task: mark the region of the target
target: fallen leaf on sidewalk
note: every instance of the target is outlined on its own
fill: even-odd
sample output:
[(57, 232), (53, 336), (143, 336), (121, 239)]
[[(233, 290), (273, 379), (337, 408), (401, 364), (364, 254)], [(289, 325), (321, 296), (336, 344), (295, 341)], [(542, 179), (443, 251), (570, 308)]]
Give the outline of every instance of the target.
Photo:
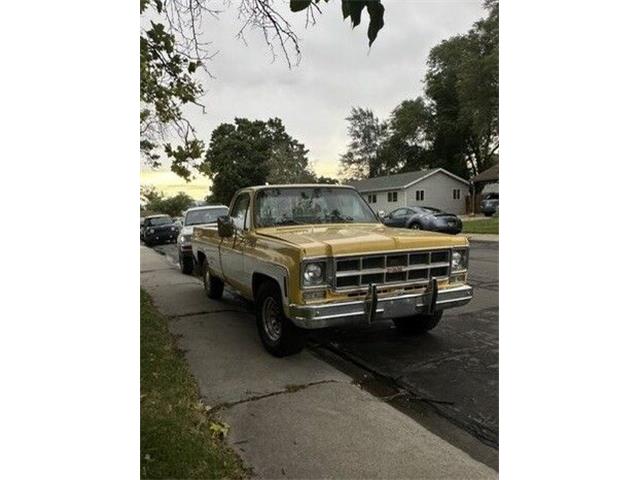
[(209, 427), (211, 431), (212, 431), (214, 435), (224, 437), (226, 436), (229, 430), (229, 425), (226, 424), (222, 422), (212, 422)]

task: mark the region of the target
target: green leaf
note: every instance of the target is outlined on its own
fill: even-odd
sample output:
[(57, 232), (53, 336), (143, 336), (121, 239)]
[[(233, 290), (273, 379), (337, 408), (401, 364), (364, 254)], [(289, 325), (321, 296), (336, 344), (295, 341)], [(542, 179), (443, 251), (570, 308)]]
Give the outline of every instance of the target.
[(303, 10), (307, 8), (312, 2), (312, 0), (290, 0), (290, 8), (292, 12), (298, 12)]
[(379, 31), (383, 28), (384, 24), (384, 7), (381, 3), (377, 2), (367, 2), (367, 8), (370, 19), (368, 30), (369, 45), (370, 47), (375, 40)]

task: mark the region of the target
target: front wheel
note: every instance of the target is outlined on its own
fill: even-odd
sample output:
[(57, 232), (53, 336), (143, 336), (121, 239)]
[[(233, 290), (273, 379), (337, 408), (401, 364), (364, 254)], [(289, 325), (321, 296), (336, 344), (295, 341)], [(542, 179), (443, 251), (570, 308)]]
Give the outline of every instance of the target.
[(279, 287), (274, 282), (268, 281), (259, 287), (256, 297), (256, 316), (258, 333), (264, 346), (268, 352), (277, 357), (282, 357), (298, 353), (303, 349), (305, 342), (304, 331), (295, 326), (284, 314), (282, 306), (282, 301)]
[(421, 224), (416, 222), (417, 223), (412, 223), (410, 226), (411, 229), (421, 230), (422, 228)]
[(423, 333), (432, 330), (437, 326), (441, 319), (443, 314), (442, 309), (432, 314), (425, 314), (402, 318), (392, 320), (393, 321), (398, 331), (403, 334), (414, 335)]

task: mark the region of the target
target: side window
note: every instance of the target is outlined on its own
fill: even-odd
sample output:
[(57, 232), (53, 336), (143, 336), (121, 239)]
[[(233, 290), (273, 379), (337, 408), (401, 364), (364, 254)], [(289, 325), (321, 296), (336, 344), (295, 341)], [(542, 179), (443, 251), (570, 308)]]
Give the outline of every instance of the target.
[(243, 193), (235, 200), (234, 204), (230, 213), (231, 218), (235, 227), (241, 230), (245, 229), (246, 225), (246, 218), (248, 210), (249, 202), (249, 194)]

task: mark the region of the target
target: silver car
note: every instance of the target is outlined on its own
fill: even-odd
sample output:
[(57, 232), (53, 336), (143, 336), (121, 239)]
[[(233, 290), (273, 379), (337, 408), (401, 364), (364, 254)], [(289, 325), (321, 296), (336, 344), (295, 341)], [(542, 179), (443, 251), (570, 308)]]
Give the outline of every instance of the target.
[(191, 240), (193, 232), (193, 227), (197, 225), (208, 225), (217, 226), (217, 219), (221, 216), (228, 215), (228, 207), (224, 205), (208, 205), (206, 206), (196, 207), (189, 209), (185, 212), (183, 225), (177, 240), (178, 256), (180, 266), (182, 273), (191, 274), (194, 266), (192, 252)]

